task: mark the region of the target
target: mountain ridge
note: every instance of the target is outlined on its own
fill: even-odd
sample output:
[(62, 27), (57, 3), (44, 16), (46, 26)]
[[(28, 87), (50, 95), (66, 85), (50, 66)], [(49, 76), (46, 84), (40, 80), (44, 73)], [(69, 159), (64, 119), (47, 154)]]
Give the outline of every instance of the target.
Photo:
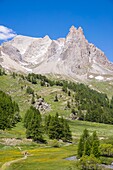
[(18, 35), (13, 39), (10, 41), (3, 43), (0, 49), (0, 62), (1, 66), (8, 70), (24, 72), (25, 73), (33, 72), (39, 74), (57, 74), (64, 75), (70, 77), (74, 79), (85, 80), (92, 79), (103, 80), (107, 81), (108, 80), (113, 80), (113, 63), (110, 62), (102, 51), (95, 46), (91, 43), (89, 43), (85, 36), (81, 27), (78, 28), (78, 29), (73, 26), (72, 26), (66, 38), (60, 38), (56, 40), (51, 40), (48, 35), (42, 38), (35, 38), (19, 35)]

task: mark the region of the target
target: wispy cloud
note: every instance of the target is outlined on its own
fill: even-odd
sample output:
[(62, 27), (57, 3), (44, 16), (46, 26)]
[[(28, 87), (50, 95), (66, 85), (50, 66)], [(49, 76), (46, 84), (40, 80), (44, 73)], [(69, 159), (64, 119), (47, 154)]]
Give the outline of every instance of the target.
[(12, 38), (16, 36), (16, 34), (13, 30), (1, 25), (0, 26), (0, 40), (7, 40)]

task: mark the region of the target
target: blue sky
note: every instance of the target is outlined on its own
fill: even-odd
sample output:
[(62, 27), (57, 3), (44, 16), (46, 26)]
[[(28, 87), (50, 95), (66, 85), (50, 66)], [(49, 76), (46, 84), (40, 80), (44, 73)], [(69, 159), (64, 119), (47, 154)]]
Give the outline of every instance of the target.
[[(60, 37), (64, 37), (68, 34), (69, 28), (73, 25), (77, 27), (81, 26), (88, 41), (94, 44), (103, 51), (104, 51), (109, 60), (113, 62), (113, 0), (0, 0), (0, 25), (11, 29), (13, 29), (9, 31), (13, 34), (13, 33), (31, 36), (36, 37), (42, 37), (48, 34), (51, 39), (56, 39)], [(15, 33), (12, 31), (14, 29)]]

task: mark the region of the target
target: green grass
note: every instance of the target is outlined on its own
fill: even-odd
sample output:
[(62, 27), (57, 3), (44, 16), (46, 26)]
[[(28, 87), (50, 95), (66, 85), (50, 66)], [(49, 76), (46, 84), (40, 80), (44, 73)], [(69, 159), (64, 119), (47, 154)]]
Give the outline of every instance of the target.
[[(74, 155), (76, 155), (77, 149), (78, 140), (84, 129), (87, 128), (89, 131), (91, 133), (96, 130), (98, 135), (100, 139), (105, 138), (105, 139), (110, 138), (112, 137), (113, 127), (113, 125), (109, 125), (97, 123), (88, 122), (75, 120), (73, 121), (68, 119), (68, 120), (73, 136), (73, 141), (74, 145), (66, 146), (62, 146), (59, 148), (53, 148), (48, 146), (50, 145), (44, 145), (38, 144), (31, 142), (26, 142), (22, 144), (20, 144), (20, 146), (22, 150), (20, 151), (17, 146), (5, 146), (1, 144), (0, 145), (0, 168), (3, 164), (3, 163), (23, 157), (22, 151), (28, 150), (29, 154), (30, 154), (27, 159), (13, 164), (8, 167), (7, 170), (73, 170), (71, 169), (77, 170), (77, 168), (74, 162), (65, 160), (64, 158)], [(70, 101), (71, 99), (68, 95), (63, 92), (61, 87), (54, 86), (52, 87), (41, 87), (39, 82), (38, 80), (38, 84), (34, 85), (29, 82), (25, 80), (20, 79), (19, 75), (15, 79), (11, 77), (13, 76), (8, 75), (6, 76), (0, 76), (0, 89), (8, 93), (12, 96), (12, 99), (16, 101), (19, 105), (21, 117), (24, 118), (25, 113), (30, 106), (31, 104), (31, 100), (32, 96), (27, 94), (26, 93), (26, 87), (29, 86), (34, 89), (36, 95), (36, 93), (45, 99), (46, 102), (51, 105), (51, 109), (47, 114), (49, 113), (53, 115), (57, 113), (58, 111), (59, 115), (66, 117), (64, 118), (69, 118), (70, 112), (71, 114), (71, 109), (63, 109), (67, 106), (67, 101)], [(22, 122), (19, 122), (15, 127), (10, 130), (0, 131), (0, 142), (2, 142), (2, 139), (13, 138), (17, 138), (15, 139), (21, 138), (24, 142), (25, 138), (25, 129)], [(94, 87), (99, 90), (106, 91), (110, 98), (113, 94), (113, 86), (108, 84), (107, 82), (102, 83), (100, 82), (92, 82), (93, 86)], [(58, 102), (54, 102), (54, 98), (57, 93), (59, 101)], [(22, 91), (21, 86), (23, 86), (23, 90)], [(43, 117), (44, 119), (44, 114)], [(46, 136), (45, 137), (48, 139)]]
[[(67, 103), (65, 101), (71, 99), (63, 92), (61, 87), (54, 86), (52, 87), (42, 87), (39, 82), (35, 85), (27, 81), (22, 79), (18, 76), (17, 75), (15, 79), (10, 75), (6, 75), (8, 76), (0, 76), (0, 89), (12, 96), (13, 101), (14, 100), (18, 103), (20, 110), (20, 114), (23, 119), (26, 112), (29, 108), (31, 104), (31, 101), (32, 95), (27, 94), (26, 91), (27, 86), (29, 86), (33, 89), (34, 89), (35, 94), (37, 94), (43, 98), (44, 98), (45, 102), (46, 102), (51, 105), (51, 110), (48, 112), (53, 115), (57, 112), (61, 115), (67, 117), (69, 117), (71, 110), (64, 110), (65, 107)], [(16, 127), (10, 130), (7, 130), (1, 133), (0, 131), (0, 137), (4, 137), (11, 138), (15, 137), (18, 138), (24, 138), (25, 136), (25, 129), (22, 122), (21, 122), (17, 124)], [(54, 98), (57, 93), (58, 96), (62, 95), (62, 97), (59, 97), (59, 101), (58, 102), (54, 102)], [(21, 86), (23, 86), (23, 89), (21, 89)], [(35, 99), (36, 101), (36, 98)]]
[[(15, 79), (11, 76), (7, 75), (9, 76), (0, 76), (0, 89), (6, 92), (11, 95), (12, 99), (16, 101), (19, 105), (20, 111), (21, 116), (24, 117), (25, 113), (30, 106), (31, 105), (31, 101), (32, 95), (30, 95), (26, 94), (26, 87), (29, 86), (34, 90), (35, 94), (37, 93), (37, 94), (45, 99), (45, 102), (49, 103), (51, 105), (51, 109), (50, 113), (54, 113), (59, 112), (60, 114), (69, 116), (70, 112), (71, 112), (70, 110), (64, 111), (64, 109), (67, 103), (65, 102), (70, 99), (63, 91), (62, 93), (62, 88), (60, 87), (55, 86), (51, 87), (44, 87), (40, 86), (40, 84), (38, 80), (38, 84), (34, 85), (32, 83), (28, 82), (25, 80), (19, 79), (21, 78), (17, 76)], [(56, 94), (61, 95), (63, 96), (59, 98), (59, 102), (54, 102), (54, 98)], [(23, 90), (22, 91), (21, 86), (23, 86)]]
[(7, 170), (15, 170), (13, 169), (20, 170), (32, 170), (30, 169), (37, 170), (69, 170), (72, 165), (73, 165), (72, 161), (69, 161), (65, 160), (65, 158), (76, 154), (76, 147), (74, 146), (66, 146), (68, 147), (56, 148), (37, 148), (30, 150), (28, 150), (29, 154), (30, 154), (27, 159), (20, 162), (15, 163), (10, 166)]
[(70, 127), (73, 134), (73, 137), (78, 138), (79, 138), (82, 133), (84, 129), (88, 129), (91, 134), (93, 131), (97, 131), (98, 136), (101, 138), (108, 138), (112, 137), (113, 127), (113, 125), (104, 124), (92, 122), (88, 122), (84, 121), (75, 120), (73, 121), (69, 121)]
[(22, 156), (21, 152), (19, 151), (20, 150), (15, 147), (5, 146), (1, 146), (0, 144), (0, 167), (5, 163), (13, 160), (21, 158)]
[(108, 95), (108, 96), (110, 99), (113, 95), (113, 82), (107, 81), (106, 82), (93, 80), (93, 81), (90, 82), (92, 86), (94, 89), (104, 93)]

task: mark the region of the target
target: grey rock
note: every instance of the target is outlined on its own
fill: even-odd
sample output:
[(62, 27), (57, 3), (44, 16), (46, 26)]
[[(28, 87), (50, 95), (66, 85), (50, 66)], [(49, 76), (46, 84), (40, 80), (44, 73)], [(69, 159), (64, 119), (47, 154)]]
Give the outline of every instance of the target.
[(1, 50), (2, 52), (6, 54), (13, 60), (18, 61), (22, 61), (22, 57), (19, 50), (15, 47), (13, 46), (8, 42), (7, 42), (3, 44)]
[(102, 51), (87, 41), (84, 35), (82, 28), (80, 26), (78, 29), (73, 26), (72, 26), (66, 38), (61, 38), (57, 40), (51, 40), (47, 35), (43, 38), (35, 38), (18, 35), (12, 40), (3, 44), (1, 47), (0, 52), (1, 57), (3, 58), (3, 62), (0, 62), (0, 63), (4, 68), (12, 70), (14, 68), (16, 71), (27, 72), (27, 73), (32, 72), (39, 74), (47, 74), (49, 73), (62, 75), (77, 80), (85, 80), (93, 78), (100, 80), (106, 81), (107, 79), (112, 80), (113, 80), (113, 63), (110, 62)]

